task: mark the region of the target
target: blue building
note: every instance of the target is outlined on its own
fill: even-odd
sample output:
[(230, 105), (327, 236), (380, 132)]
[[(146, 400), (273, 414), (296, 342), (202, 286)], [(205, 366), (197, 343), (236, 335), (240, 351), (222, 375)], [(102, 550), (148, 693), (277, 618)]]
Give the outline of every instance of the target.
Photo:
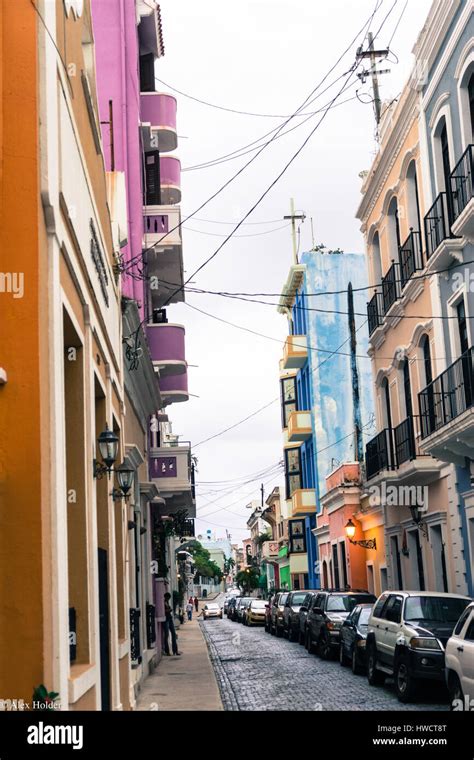
[(473, 330), (474, 302), (474, 205), (473, 181), (474, 165), (474, 23), (472, 2), (468, 0), (451, 0), (447, 3), (435, 0), (414, 51), (417, 60), (423, 63), (416, 72), (415, 83), (420, 93), (420, 147), (424, 165), (423, 188), (428, 211), (424, 219), (427, 255), (427, 271), (432, 274), (432, 293), (436, 294), (434, 327), (437, 364), (437, 374), (419, 394), (423, 451), (455, 466), (457, 513), (463, 545), (458, 555), (457, 575), (470, 595), (474, 593), (473, 567), (474, 563), (474, 416)]
[[(280, 366), (286, 485), (286, 501), (289, 520), (289, 546), (290, 568), (293, 588), (318, 588), (320, 584), (316, 538), (313, 534), (327, 475), (340, 463), (360, 460), (366, 436), (373, 432), (372, 377), (367, 353), (368, 333), (365, 311), (367, 292), (367, 274), (364, 255), (310, 251), (302, 254), (300, 262), (292, 266), (280, 300), (279, 311), (288, 316), (289, 334)], [(351, 355), (348, 297), (348, 285), (352, 283), (355, 339), (357, 343), (356, 355)], [(358, 394), (353, 391), (358, 384)]]

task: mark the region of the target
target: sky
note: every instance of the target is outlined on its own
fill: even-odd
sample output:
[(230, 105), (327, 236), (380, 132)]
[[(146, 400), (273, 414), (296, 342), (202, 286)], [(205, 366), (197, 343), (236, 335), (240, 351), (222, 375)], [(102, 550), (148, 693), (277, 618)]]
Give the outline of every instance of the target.
[[(306, 115), (327, 105), (338, 93), (348, 72), (368, 28), (358, 34), (374, 10), (377, 0), (206, 0), (160, 0), (165, 54), (156, 64), (157, 90), (171, 93), (170, 86), (197, 99), (229, 109), (271, 116), (254, 116), (220, 110), (175, 93), (178, 100), (178, 155), (182, 165), (182, 218), (193, 213), (252, 158), (256, 152), (211, 167), (191, 168), (231, 153), (276, 129), (312, 95), (318, 98), (301, 111)], [(276, 485), (283, 487), (279, 383), (279, 366), (289, 325), (275, 307), (207, 294), (186, 293), (186, 303), (169, 306), (168, 320), (185, 325), (190, 400), (167, 408), (175, 433), (192, 442), (198, 461), (196, 534), (225, 537), (227, 530), (235, 543), (248, 536), (249, 502), (260, 499), (260, 485), (263, 481), (266, 497)], [(311, 249), (313, 242), (348, 252), (364, 252), (364, 243), (355, 214), (360, 198), (361, 172), (369, 168), (377, 151), (370, 81), (363, 84), (355, 76), (291, 165), (221, 251), (193, 279), (189, 286), (209, 290), (249, 293), (280, 293), (292, 261), (291, 229), (282, 217), (290, 213), (290, 198), (307, 217), (300, 229), (300, 251)], [(322, 113), (310, 116), (304, 124), (269, 144), (229, 186), (183, 225), (183, 250), (186, 278), (216, 251), (226, 236), (271, 185), (320, 120)], [(413, 66), (412, 48), (427, 16), (432, 0), (378, 0), (379, 7), (370, 26), (377, 47), (390, 47), (390, 56), (379, 68), (391, 70), (380, 77), (381, 98), (386, 104), (398, 96)], [(264, 407), (268, 407), (238, 427), (205, 443), (199, 443)], [(348, 52), (321, 86), (321, 81), (348, 46)], [(215, 317), (267, 336), (261, 337), (219, 321)], [(302, 123), (305, 116), (292, 119), (282, 131)]]

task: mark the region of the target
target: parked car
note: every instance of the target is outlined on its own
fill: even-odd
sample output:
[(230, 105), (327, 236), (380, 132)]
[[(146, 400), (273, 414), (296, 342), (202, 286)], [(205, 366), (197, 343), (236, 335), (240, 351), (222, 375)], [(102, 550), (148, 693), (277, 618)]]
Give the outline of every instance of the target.
[(227, 609), (227, 616), (229, 620), (235, 621), (236, 619), (236, 606), (238, 599), (238, 597), (232, 597), (229, 601)]
[(436, 592), (412, 591), (390, 591), (382, 594), (377, 601), (369, 619), (366, 649), (367, 665), (367, 677), (370, 685), (378, 685), (383, 683), (387, 675), (394, 677), (396, 693), (400, 702), (408, 702), (414, 696), (419, 678), (441, 681), (445, 680), (445, 647), (459, 618), (471, 600), (465, 596)]
[(243, 623), (248, 626), (256, 625), (260, 624), (261, 625), (265, 623), (266, 602), (262, 599), (252, 599), (247, 607), (243, 610)]
[(265, 604), (265, 617), (264, 628), (267, 633), (271, 633), (271, 612), (273, 599), (275, 598), (276, 594), (272, 593), (269, 597)]
[(300, 644), (303, 645), (305, 644), (306, 636), (307, 616), (313, 597), (319, 592), (315, 591), (308, 591), (304, 603), (300, 606), (299, 613), (299, 620), (298, 639)]
[(463, 710), (469, 710), (471, 703), (474, 698), (474, 601), (464, 611), (456, 625), (453, 632), (446, 645), (445, 658), (445, 676), (452, 703), (452, 709)]
[(289, 641), (294, 641), (299, 639), (299, 625), (300, 627), (299, 613), (302, 605), (305, 605), (308, 595), (308, 591), (293, 591), (288, 594), (285, 604), (283, 614), (283, 631)]
[(226, 615), (227, 613), (227, 612), (231, 596), (227, 596), (224, 598), (223, 611)]
[(351, 591), (347, 592), (326, 590), (320, 592), (312, 598), (307, 618), (306, 635), (306, 650), (311, 653), (316, 651), (318, 655), (324, 659), (329, 659), (339, 651), (340, 633), (343, 622), (356, 606), (363, 603), (372, 603), (376, 601), (376, 597), (368, 592), (359, 592)]
[(203, 610), (203, 616), (204, 620), (211, 618), (218, 618), (223, 619), (223, 612), (221, 608), (218, 603), (209, 602), (204, 605)]
[(340, 634), (340, 664), (344, 666), (347, 662), (351, 662), (352, 670), (354, 674), (360, 674), (365, 673), (366, 666), (365, 655), (366, 642), (368, 629), (368, 621), (374, 604), (369, 603), (357, 605), (343, 623)]
[(244, 611), (252, 599), (249, 597), (241, 597), (237, 600), (236, 611), (236, 621), (243, 624), (243, 615)]
[(271, 610), (270, 631), (272, 635), (281, 636), (283, 635), (283, 625), (284, 621), (283, 617), (286, 600), (289, 592), (278, 592), (275, 596), (272, 602)]

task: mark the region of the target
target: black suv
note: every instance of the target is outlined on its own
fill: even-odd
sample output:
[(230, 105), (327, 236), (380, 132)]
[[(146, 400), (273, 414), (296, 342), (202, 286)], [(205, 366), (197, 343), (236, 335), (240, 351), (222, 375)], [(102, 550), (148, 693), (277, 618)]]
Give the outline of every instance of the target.
[(289, 593), (285, 603), (283, 618), (284, 619), (283, 628), (284, 635), (291, 641), (299, 641), (300, 635), (300, 613), (301, 607), (308, 606), (311, 599), (311, 592), (298, 590)]
[(316, 651), (318, 655), (324, 659), (329, 659), (339, 651), (340, 641), (340, 633), (343, 622), (354, 608), (358, 604), (372, 603), (376, 601), (376, 596), (365, 591), (321, 591), (312, 598), (307, 617), (305, 646), (309, 653)]

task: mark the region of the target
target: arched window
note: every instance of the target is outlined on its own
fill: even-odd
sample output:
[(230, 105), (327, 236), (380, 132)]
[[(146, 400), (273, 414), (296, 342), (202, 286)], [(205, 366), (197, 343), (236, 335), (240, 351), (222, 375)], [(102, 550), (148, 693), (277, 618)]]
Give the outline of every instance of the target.
[(404, 396), (405, 404), (405, 410), (407, 418), (412, 416), (412, 403), (411, 382), (410, 378), (409, 363), (407, 358), (403, 363), (403, 369), (402, 367), (403, 377)]
[(381, 257), (380, 244), (379, 233), (375, 232), (372, 239), (371, 249), (373, 282), (374, 287), (379, 287), (382, 279), (382, 270)]
[(423, 359), (424, 381), (424, 386), (428, 385), (432, 382), (433, 376), (432, 372), (431, 353), (430, 344), (428, 335), (424, 335), (421, 342), (422, 353)]
[(391, 412), (390, 392), (388, 380), (387, 378), (384, 378), (381, 385), (382, 396), (383, 420), (385, 428), (392, 428)]
[(407, 215), (408, 227), (416, 231), (421, 231), (421, 222), (418, 185), (416, 167), (416, 163), (413, 159), (408, 168), (406, 177), (407, 197)]
[(388, 210), (388, 221), (389, 243), (389, 250), (390, 260), (398, 261), (399, 249), (401, 245), (398, 202), (395, 196), (391, 201)]
[(470, 76), (468, 84), (467, 91), (469, 103), (469, 110), (471, 130), (471, 143), (474, 143), (474, 69)]

